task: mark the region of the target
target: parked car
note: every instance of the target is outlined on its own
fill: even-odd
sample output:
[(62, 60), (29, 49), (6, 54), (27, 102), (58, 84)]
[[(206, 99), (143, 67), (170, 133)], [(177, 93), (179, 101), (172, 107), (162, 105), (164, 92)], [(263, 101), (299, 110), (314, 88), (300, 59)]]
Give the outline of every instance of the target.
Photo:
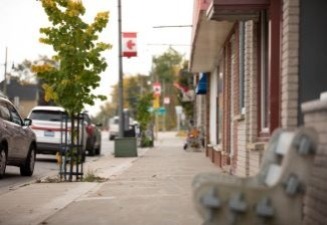
[(101, 131), (100, 126), (101, 128), (102, 124), (94, 124), (91, 119), (88, 113), (86, 112), (84, 112), (84, 117), (86, 132), (87, 133), (86, 150), (87, 150), (89, 155), (91, 156), (96, 155), (100, 155), (101, 153), (101, 140), (102, 136), (101, 135)]
[[(37, 146), (37, 153), (50, 154), (55, 154), (61, 150), (62, 143), (65, 143), (67, 137), (67, 144), (71, 143), (70, 131), (71, 123), (70, 119), (67, 120), (68, 133), (64, 128), (65, 122), (65, 117), (67, 117), (67, 114), (63, 107), (55, 106), (36, 106), (29, 112), (28, 118), (32, 119), (33, 121), (32, 129), (35, 133), (37, 138), (36, 140)], [(80, 130), (79, 134), (80, 138), (80, 143), (82, 146), (82, 155), (84, 160), (85, 155), (87, 134), (86, 133), (86, 129), (82, 129), (83, 126), (80, 126)]]
[(35, 162), (36, 156), (36, 137), (34, 133), (29, 126), (31, 125), (32, 121), (31, 119), (24, 119), (23, 121), (20, 115), (14, 106), (5, 96), (1, 94), (0, 97), (0, 179), (4, 176), (7, 164), (8, 165), (16, 166), (20, 168), (20, 174), (23, 176), (32, 176), (34, 169)]

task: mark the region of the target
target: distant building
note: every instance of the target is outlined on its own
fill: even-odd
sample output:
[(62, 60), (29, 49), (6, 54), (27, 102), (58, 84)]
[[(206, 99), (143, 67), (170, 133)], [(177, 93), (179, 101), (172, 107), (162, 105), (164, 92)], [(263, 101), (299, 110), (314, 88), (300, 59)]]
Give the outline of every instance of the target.
[[(12, 101), (15, 105), (19, 111), (19, 112), (23, 118), (27, 117), (28, 114), (31, 109), (39, 103), (39, 89), (38, 84), (30, 84), (21, 82), (18, 78), (14, 77), (11, 77), (9, 83), (7, 83), (7, 92), (6, 94), (10, 101)], [(1, 88), (5, 85), (3, 80), (0, 84)]]

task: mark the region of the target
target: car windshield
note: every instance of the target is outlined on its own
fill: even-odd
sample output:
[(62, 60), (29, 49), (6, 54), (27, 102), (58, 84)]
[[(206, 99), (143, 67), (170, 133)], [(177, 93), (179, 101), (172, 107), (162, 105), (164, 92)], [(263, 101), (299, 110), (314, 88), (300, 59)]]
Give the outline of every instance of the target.
[(60, 111), (53, 111), (39, 110), (35, 110), (31, 112), (30, 119), (35, 120), (53, 121), (64, 121), (64, 120), (67, 115), (68, 114)]

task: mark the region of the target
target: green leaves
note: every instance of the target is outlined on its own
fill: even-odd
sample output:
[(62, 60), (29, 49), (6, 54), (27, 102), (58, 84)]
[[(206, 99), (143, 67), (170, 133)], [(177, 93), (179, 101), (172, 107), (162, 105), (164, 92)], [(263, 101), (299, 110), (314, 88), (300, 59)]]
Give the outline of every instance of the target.
[(165, 53), (153, 59), (154, 67), (154, 71), (156, 75), (157, 73), (157, 77), (159, 81), (172, 83), (175, 79), (175, 67), (180, 65), (182, 61), (182, 55), (180, 55), (177, 51), (172, 48), (169, 48)]
[(96, 42), (98, 39), (98, 33), (102, 31), (107, 25), (109, 17), (109, 12), (101, 12), (96, 15), (93, 23), (90, 24), (84, 23), (81, 17), (85, 13), (85, 9), (81, 1), (74, 0), (41, 0), (44, 9), (52, 26), (40, 29), (40, 33), (44, 36), (39, 39), (41, 43), (51, 45), (56, 53), (52, 58), (57, 61), (59, 66), (55, 67), (45, 62), (41, 65), (37, 65), (33, 66), (33, 70), (37, 72), (37, 76), (43, 80), (46, 100), (52, 100), (57, 104), (62, 106), (71, 114), (81, 112), (85, 104), (93, 105), (96, 99), (105, 100), (105, 96), (91, 94), (92, 90), (99, 86), (100, 82), (100, 78), (99, 74), (105, 70), (107, 66), (105, 59), (101, 57), (101, 53), (111, 48), (111, 45), (101, 42)]
[(152, 105), (153, 95), (153, 93), (147, 93), (149, 94), (142, 95), (137, 105), (137, 114), (136, 118), (139, 123), (141, 131), (145, 131), (146, 130), (148, 125), (151, 120), (152, 115), (149, 109)]

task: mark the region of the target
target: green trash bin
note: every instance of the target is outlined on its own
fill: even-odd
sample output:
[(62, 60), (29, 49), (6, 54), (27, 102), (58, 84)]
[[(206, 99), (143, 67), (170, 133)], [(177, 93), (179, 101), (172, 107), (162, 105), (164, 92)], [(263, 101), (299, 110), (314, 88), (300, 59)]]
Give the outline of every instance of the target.
[(138, 156), (137, 149), (137, 141), (135, 137), (125, 137), (121, 138), (116, 138), (114, 141), (114, 153), (115, 157), (136, 157)]

